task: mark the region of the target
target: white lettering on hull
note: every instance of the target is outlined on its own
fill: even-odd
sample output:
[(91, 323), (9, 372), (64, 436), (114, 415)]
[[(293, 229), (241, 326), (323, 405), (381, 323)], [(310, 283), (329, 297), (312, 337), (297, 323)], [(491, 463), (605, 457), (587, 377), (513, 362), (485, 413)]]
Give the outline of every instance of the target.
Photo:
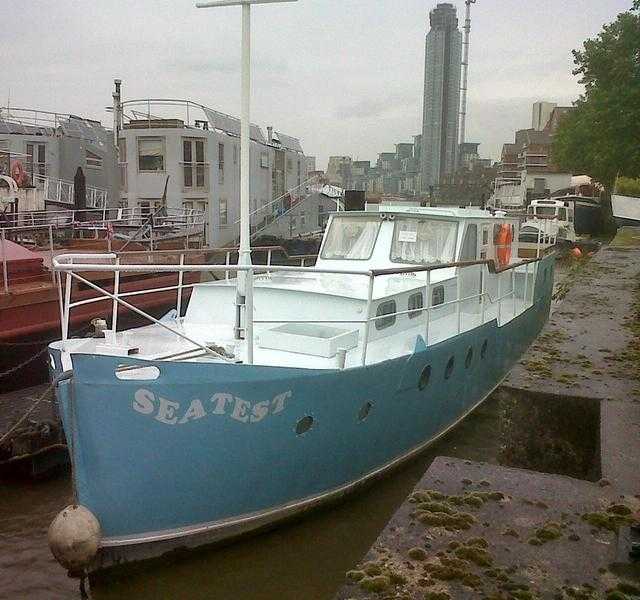
[(292, 392), (288, 391), (277, 395), (271, 400), (262, 401), (254, 404), (228, 393), (216, 393), (206, 402), (196, 399), (191, 400), (188, 405), (161, 397), (146, 389), (138, 389), (135, 394), (132, 404), (133, 410), (142, 415), (149, 416), (161, 423), (168, 425), (183, 425), (212, 415), (225, 416), (241, 423), (258, 423), (270, 416), (277, 415), (285, 410), (287, 401), (292, 398)]

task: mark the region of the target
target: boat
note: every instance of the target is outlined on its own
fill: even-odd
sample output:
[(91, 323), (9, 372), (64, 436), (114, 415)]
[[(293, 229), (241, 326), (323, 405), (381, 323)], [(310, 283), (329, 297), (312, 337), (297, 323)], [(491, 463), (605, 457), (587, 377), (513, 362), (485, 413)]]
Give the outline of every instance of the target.
[(577, 239), (574, 224), (574, 211), (573, 202), (559, 198), (554, 199), (532, 200), (527, 210), (527, 216), (520, 228), (519, 235), (519, 257), (524, 258), (540, 256), (540, 252), (544, 251), (557, 245), (565, 247), (574, 245)]
[[(315, 265), (305, 267), (244, 264), (204, 265), (114, 264), (114, 259), (68, 254), (54, 257), (56, 271), (83, 284), (88, 273), (101, 272), (115, 279), (146, 271), (164, 273), (217, 272), (220, 280), (194, 283), (187, 305), (162, 322), (148, 315), (150, 324), (135, 329), (105, 331), (105, 339), (64, 337), (49, 345), (51, 373), (73, 467), (74, 505), (59, 513), (49, 533), (55, 557), (69, 569), (54, 540), (63, 525), (82, 513), (82, 537), (93, 550), (83, 559), (81, 570), (89, 572), (162, 555), (170, 551), (226, 541), (273, 526), (340, 499), (410, 460), (461, 421), (493, 392), (541, 330), (549, 314), (554, 275), (554, 253), (527, 260), (518, 259), (519, 220), (484, 210), (380, 205), (363, 210), (331, 213)], [(65, 296), (62, 323), (68, 323), (79, 304)], [(127, 302), (118, 292), (104, 293), (115, 306)]]
[(631, 196), (615, 193), (611, 195), (612, 210), (613, 216), (616, 223), (619, 227), (627, 226), (640, 227), (640, 197)]
[(589, 177), (584, 175), (571, 177), (571, 186), (555, 192), (550, 196), (554, 199), (569, 203), (573, 206), (575, 219), (574, 226), (577, 236), (588, 235), (597, 235), (603, 233), (605, 220), (601, 200), (602, 187)]
[(515, 216), (521, 215), (525, 213), (527, 204), (527, 195), (526, 188), (520, 178), (508, 177), (498, 177), (495, 181), (493, 193), (488, 202), (488, 207), (494, 210), (504, 211), (508, 214)]
[[(60, 298), (55, 275), (51, 268), (53, 258), (58, 254), (72, 252), (89, 254), (114, 252), (125, 261), (132, 256), (153, 262), (178, 260), (176, 253), (167, 251), (185, 248), (192, 249), (192, 260), (205, 260), (201, 249), (204, 220), (203, 212), (190, 209), (159, 210), (152, 213), (137, 209), (109, 208), (18, 211), (13, 203), (5, 203), (0, 226), (0, 328), (0, 381), (4, 392), (46, 381), (48, 374), (46, 354), (47, 344), (58, 337), (61, 325)], [(84, 284), (79, 291), (86, 302), (83, 309), (76, 311), (69, 325), (72, 332), (89, 330), (93, 319), (111, 318), (111, 305), (104, 301), (90, 303), (94, 291)], [(145, 287), (165, 287), (177, 284), (177, 274), (151, 274), (123, 278), (119, 285), (129, 292), (136, 292)], [(172, 292), (148, 297), (141, 295), (135, 298), (135, 306), (162, 315), (175, 304)], [(132, 326), (139, 317), (127, 309), (122, 309), (122, 317)], [(89, 277), (92, 282), (101, 284), (103, 274), (95, 273)], [(190, 283), (199, 275), (190, 273)], [(75, 288), (78, 282), (70, 282)]]

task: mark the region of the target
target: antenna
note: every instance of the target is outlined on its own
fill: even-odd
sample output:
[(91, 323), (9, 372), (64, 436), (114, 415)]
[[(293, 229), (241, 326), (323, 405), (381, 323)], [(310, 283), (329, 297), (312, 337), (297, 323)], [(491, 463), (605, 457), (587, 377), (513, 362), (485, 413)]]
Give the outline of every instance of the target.
[(461, 100), (460, 117), (460, 146), (466, 142), (466, 123), (467, 101), (468, 78), (470, 37), (471, 27), (471, 5), (475, 4), (476, 0), (465, 0), (466, 8), (466, 17), (464, 31), (463, 51), (462, 74)]

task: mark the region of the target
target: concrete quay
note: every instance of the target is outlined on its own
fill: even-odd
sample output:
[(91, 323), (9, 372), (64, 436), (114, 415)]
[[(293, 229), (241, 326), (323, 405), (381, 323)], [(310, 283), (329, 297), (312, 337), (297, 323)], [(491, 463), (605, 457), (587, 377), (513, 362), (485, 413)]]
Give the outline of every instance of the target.
[(393, 517), (362, 561), (346, 574), (345, 584), (336, 596), (338, 600), (371, 598), (412, 600), (485, 599), (633, 600), (640, 597), (640, 560), (635, 561), (628, 555), (633, 542), (640, 542), (640, 533), (631, 526), (640, 520), (640, 229), (624, 229), (591, 260), (576, 263), (558, 292), (562, 299), (539, 338), (510, 374), (500, 391), (505, 407), (502, 428), (504, 447), (499, 466), (438, 456)]

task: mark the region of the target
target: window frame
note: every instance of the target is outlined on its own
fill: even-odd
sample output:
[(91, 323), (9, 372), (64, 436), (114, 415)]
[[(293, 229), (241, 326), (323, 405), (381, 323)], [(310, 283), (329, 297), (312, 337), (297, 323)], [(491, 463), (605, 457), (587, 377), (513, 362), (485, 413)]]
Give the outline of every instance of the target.
[(330, 222), (326, 231), (319, 254), (319, 258), (323, 260), (336, 260), (361, 261), (366, 261), (370, 260), (376, 247), (379, 235), (382, 228), (382, 221), (379, 217), (376, 219), (378, 222), (378, 226), (375, 238), (368, 256), (364, 258), (327, 257), (325, 255), (325, 247), (329, 238), (331, 228), (338, 219), (347, 219), (354, 221), (359, 219), (374, 220), (373, 215), (377, 215), (377, 213), (371, 213), (371, 215), (363, 215), (355, 217), (346, 217), (341, 214), (331, 218)]
[[(424, 295), (422, 291), (413, 293), (409, 296), (407, 302), (407, 306), (408, 314), (409, 319), (413, 319), (418, 318), (423, 314), (424, 304)], [(417, 298), (421, 299), (420, 300), (420, 306), (411, 306), (411, 301)]]
[[(389, 328), (396, 324), (397, 318), (397, 302), (393, 299), (389, 299), (378, 304), (376, 308), (376, 314), (375, 327), (378, 332)], [(382, 312), (383, 308), (388, 306), (393, 309), (389, 312)], [(380, 317), (387, 317), (385, 318), (378, 318)]]
[[(228, 220), (228, 203), (226, 198), (220, 198), (218, 204), (218, 218), (220, 227), (225, 227), (229, 225)], [(224, 213), (224, 222), (222, 216)], [(224, 212), (222, 208), (224, 204)]]
[(390, 249), (389, 254), (389, 261), (395, 264), (426, 266), (432, 264), (447, 264), (450, 262), (455, 262), (458, 248), (458, 241), (460, 222), (449, 219), (443, 219), (435, 218), (431, 215), (421, 215), (414, 219), (418, 221), (428, 221), (449, 223), (455, 225), (455, 240), (454, 255), (451, 261), (439, 263), (415, 262), (398, 260), (393, 258), (394, 246), (397, 242), (396, 233), (398, 230), (398, 224), (404, 220), (412, 220), (411, 216), (402, 215), (400, 219), (396, 218), (393, 223), (394, 227), (393, 229)]
[[(136, 139), (137, 161), (137, 167), (138, 173), (166, 173), (166, 138), (161, 136), (138, 136)], [(140, 163), (141, 155), (140, 151), (141, 142), (147, 140), (161, 141), (162, 151), (162, 165), (160, 169), (145, 169), (141, 168), (141, 161)]]

